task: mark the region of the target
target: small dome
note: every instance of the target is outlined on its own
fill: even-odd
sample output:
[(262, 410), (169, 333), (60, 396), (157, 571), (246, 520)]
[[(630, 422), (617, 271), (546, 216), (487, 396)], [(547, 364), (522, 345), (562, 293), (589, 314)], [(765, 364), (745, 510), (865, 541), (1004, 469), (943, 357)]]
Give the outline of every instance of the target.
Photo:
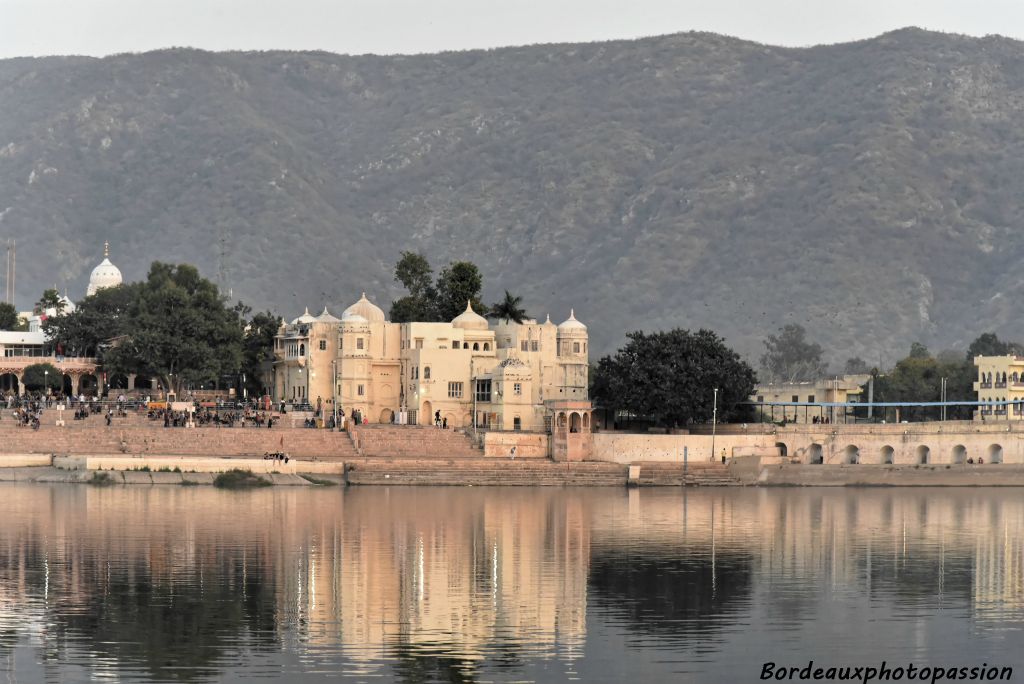
[(574, 315), (574, 310), (571, 310), (569, 318), (565, 321), (558, 325), (558, 332), (568, 332), (570, 331), (586, 333), (587, 327), (576, 319)]
[(67, 314), (75, 311), (77, 307), (71, 299), (65, 294), (60, 299), (61, 305), (61, 313)]
[(341, 321), (344, 324), (350, 323), (353, 324), (363, 324), (368, 323), (367, 319), (359, 314), (347, 312), (343, 314)]
[(343, 319), (349, 314), (354, 314), (362, 317), (369, 322), (381, 322), (386, 321), (384, 311), (368, 300), (364, 291), (359, 301), (347, 308), (343, 314)]
[(308, 307), (306, 307), (303, 315), (293, 320), (291, 324), (294, 325), (312, 323), (318, 320), (309, 313)]
[(123, 282), (121, 271), (109, 260), (109, 243), (105, 243), (104, 252), (104, 260), (97, 266), (92, 271), (87, 289), (87, 295), (93, 295), (100, 289), (118, 286)]
[(327, 307), (325, 306), (323, 311), (320, 315), (316, 317), (316, 321), (320, 323), (338, 323), (341, 321), (329, 313)]
[(470, 301), (467, 301), (467, 307), (464, 312), (452, 320), (452, 325), (458, 328), (484, 330), (488, 329), (488, 321), (482, 316), (473, 311)]

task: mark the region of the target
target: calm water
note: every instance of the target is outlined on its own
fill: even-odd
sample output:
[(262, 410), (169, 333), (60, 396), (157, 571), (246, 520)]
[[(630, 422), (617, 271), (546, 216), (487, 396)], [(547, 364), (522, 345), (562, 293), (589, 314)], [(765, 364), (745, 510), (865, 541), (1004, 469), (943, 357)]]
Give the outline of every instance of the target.
[(9, 681), (232, 681), (255, 678), (309, 681), (332, 677), (363, 681), (597, 681), (658, 682), (757, 681), (762, 662), (874, 665), (881, 661), (949, 666), (988, 663), (1018, 666), (1015, 679), (1024, 678), (1024, 490), (605, 490), (438, 488), (274, 489), (239, 493), (206, 488), (3, 485), (0, 489), (0, 666)]

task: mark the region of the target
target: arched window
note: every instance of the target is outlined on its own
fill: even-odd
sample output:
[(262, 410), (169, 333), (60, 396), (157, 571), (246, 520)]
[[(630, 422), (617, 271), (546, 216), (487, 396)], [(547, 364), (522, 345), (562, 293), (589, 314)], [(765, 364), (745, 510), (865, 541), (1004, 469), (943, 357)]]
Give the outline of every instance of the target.
[(473, 343), (473, 347), (472, 347), (474, 351), (478, 351), (479, 349), (479, 343)]
[(485, 342), (483, 345), (483, 350), (485, 351), (489, 351), (490, 349), (490, 344)]
[(299, 356), (305, 356), (305, 346), (304, 344), (300, 344), (299, 349)]
[(429, 366), (425, 366), (424, 369), (423, 377), (425, 380), (429, 380), (431, 376), (431, 370)]
[(1012, 381), (1012, 382), (1017, 383), (1019, 380), (1019, 376), (1018, 372), (1014, 372), (1011, 377)]

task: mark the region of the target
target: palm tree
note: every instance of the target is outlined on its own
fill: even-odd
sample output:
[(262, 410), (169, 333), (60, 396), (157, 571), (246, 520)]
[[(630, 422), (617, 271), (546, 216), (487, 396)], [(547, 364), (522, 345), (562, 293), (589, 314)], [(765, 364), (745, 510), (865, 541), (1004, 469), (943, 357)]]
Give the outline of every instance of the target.
[(522, 297), (513, 295), (506, 289), (504, 301), (493, 304), (486, 315), (491, 318), (498, 319), (502, 319), (506, 322), (513, 321), (520, 325), (527, 316), (527, 312), (521, 307)]

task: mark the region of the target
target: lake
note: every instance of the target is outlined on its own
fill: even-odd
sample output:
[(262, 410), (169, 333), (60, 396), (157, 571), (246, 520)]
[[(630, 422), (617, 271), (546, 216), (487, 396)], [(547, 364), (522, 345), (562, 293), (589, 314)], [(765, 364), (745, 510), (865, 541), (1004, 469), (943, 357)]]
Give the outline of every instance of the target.
[(0, 484), (0, 665), (10, 681), (237, 681), (258, 678), (314, 681), (329, 678), (379, 682), (660, 682), (757, 681), (766, 662), (787, 666), (825, 665), (1014, 666), (1024, 678), (1024, 492), (1018, 489), (655, 489), (278, 487), (249, 492), (173, 486), (97, 488), (71, 485)]

